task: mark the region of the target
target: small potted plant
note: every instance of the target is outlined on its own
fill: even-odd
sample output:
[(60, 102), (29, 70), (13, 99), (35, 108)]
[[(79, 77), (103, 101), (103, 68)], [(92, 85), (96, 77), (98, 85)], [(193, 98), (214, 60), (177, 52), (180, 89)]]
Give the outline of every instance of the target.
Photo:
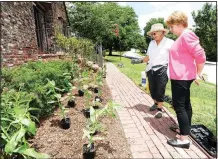
[(112, 118), (116, 117), (116, 115), (115, 111), (121, 108), (121, 105), (112, 101), (111, 99), (106, 105), (104, 108), (103, 114), (107, 116), (114, 117)]
[(99, 89), (98, 90), (98, 85), (95, 85), (94, 88), (94, 93), (98, 93)]
[(95, 96), (95, 101), (98, 102), (102, 102), (102, 100), (99, 96)]
[(67, 106), (70, 107), (75, 107), (76, 103), (75, 105), (75, 96), (73, 96), (72, 92), (67, 94), (69, 95), (68, 96), (69, 98)]
[(79, 80), (78, 88), (79, 88), (78, 92), (79, 96), (83, 96), (84, 95), (84, 91), (88, 89), (89, 85), (88, 87), (88, 84), (85, 83), (88, 83), (89, 78), (88, 77), (84, 77)]
[(69, 129), (70, 127), (71, 122), (69, 117), (66, 117), (66, 112), (67, 112), (65, 107), (61, 106), (61, 111), (63, 119), (62, 117), (61, 122), (61, 127), (64, 129)]
[(63, 87), (63, 92), (64, 94), (69, 92), (72, 88), (73, 87), (71, 83), (70, 84), (71, 77), (70, 73), (63, 73), (63, 80), (64, 84), (63, 82), (64, 86), (63, 84), (64, 89)]
[(95, 135), (99, 132), (102, 132), (104, 129), (102, 125), (99, 121), (98, 119), (100, 119), (98, 118), (104, 114), (104, 109), (98, 110), (96, 110), (92, 107), (90, 107), (90, 119), (89, 117), (88, 122), (87, 129), (92, 133), (90, 134)]
[(96, 80), (96, 84), (98, 87), (98, 88), (103, 86), (103, 82), (101, 81), (103, 81), (102, 77), (102, 73), (100, 72), (98, 72), (97, 75)]
[(60, 94), (56, 94), (55, 97), (57, 98), (58, 102), (58, 104), (61, 110), (61, 114), (63, 118), (61, 120), (61, 127), (64, 129), (69, 129), (70, 127), (70, 122), (71, 124), (70, 119), (71, 118), (66, 117), (66, 112), (67, 112), (66, 108), (62, 105), (60, 101), (61, 97), (61, 95)]
[(103, 101), (101, 97), (102, 93), (102, 92), (99, 88), (98, 93), (98, 94), (99, 95), (95, 96), (95, 101), (100, 102), (102, 102)]
[(94, 145), (93, 137), (89, 131), (85, 130), (84, 129), (84, 134), (83, 138), (87, 137), (88, 139), (88, 144), (83, 144), (83, 159), (94, 159), (96, 151)]
[(102, 127), (98, 120), (97, 120), (99, 116), (101, 116), (103, 113), (103, 111), (96, 111), (91, 107), (90, 106), (90, 111), (91, 113), (89, 121), (88, 119), (88, 124), (86, 128), (86, 129), (83, 130), (84, 134), (83, 135), (83, 140), (86, 137), (88, 140), (88, 144), (84, 144), (83, 147), (83, 158), (86, 159), (93, 159), (95, 155), (95, 151), (94, 141), (98, 140), (102, 140), (104, 138), (98, 137), (94, 137), (95, 134), (100, 130), (102, 130)]
[(103, 106), (102, 103), (101, 103), (98, 101), (95, 100), (91, 103), (93, 103), (93, 107), (94, 109), (98, 109)]
[(80, 89), (79, 88), (78, 93), (80, 97), (84, 95), (84, 91)]
[(85, 93), (85, 109), (83, 111), (85, 117), (88, 118), (90, 117), (90, 101), (92, 97), (92, 92), (86, 89), (84, 95)]

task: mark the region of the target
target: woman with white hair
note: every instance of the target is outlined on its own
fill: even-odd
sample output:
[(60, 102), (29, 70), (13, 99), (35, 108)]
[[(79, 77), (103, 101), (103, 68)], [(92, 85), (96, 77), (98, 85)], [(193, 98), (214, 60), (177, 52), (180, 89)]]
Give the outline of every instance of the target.
[[(164, 98), (165, 93), (166, 85), (168, 81), (168, 77), (167, 73), (168, 63), (169, 51), (174, 41), (165, 37), (165, 35), (170, 31), (166, 29), (165, 29), (163, 25), (164, 24), (158, 23), (151, 25), (151, 30), (146, 34), (150, 36), (154, 39), (150, 42), (147, 52), (147, 56), (143, 59), (140, 60), (140, 62), (148, 62), (149, 60), (149, 64), (150, 70), (147, 70), (147, 74), (149, 83), (149, 87), (152, 99), (153, 99), (154, 103), (150, 108), (150, 111), (158, 111), (155, 115), (156, 118), (161, 118), (162, 116), (163, 108), (162, 110)], [(140, 63), (133, 60), (132, 59), (132, 63)]]
[(169, 59), (169, 71), (171, 83), (172, 94), (173, 106), (175, 110), (177, 117), (179, 127), (171, 127), (171, 130), (175, 131), (180, 134), (173, 139), (168, 140), (167, 143), (172, 146), (184, 148), (190, 148), (190, 142), (187, 135), (190, 135), (191, 124), (192, 114), (192, 108), (190, 98), (190, 88), (193, 81), (199, 84), (196, 80), (197, 76), (198, 77), (203, 80), (202, 72), (206, 59), (205, 50), (201, 47), (199, 39), (192, 31), (187, 29), (188, 25), (188, 19), (187, 15), (183, 12), (179, 11), (175, 11), (167, 18), (166, 24), (170, 27), (170, 31), (174, 34), (178, 36), (177, 40), (175, 42), (172, 46), (170, 50)]

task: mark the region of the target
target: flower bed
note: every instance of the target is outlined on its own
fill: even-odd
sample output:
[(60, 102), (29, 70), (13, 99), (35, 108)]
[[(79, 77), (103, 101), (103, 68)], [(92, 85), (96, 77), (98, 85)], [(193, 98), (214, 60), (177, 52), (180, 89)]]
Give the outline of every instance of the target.
[[(82, 151), (83, 145), (87, 141), (82, 139), (83, 134), (83, 130), (86, 124), (86, 119), (81, 111), (84, 109), (83, 103), (85, 102), (83, 97), (76, 96), (76, 104), (75, 108), (70, 108), (68, 113), (67, 113), (71, 120), (71, 127), (66, 130), (60, 128), (59, 122), (61, 118), (59, 114), (60, 110), (58, 109), (51, 117), (44, 119), (40, 121), (40, 126), (37, 131), (36, 136), (32, 139), (28, 140), (37, 151), (46, 153), (50, 155), (50, 157), (59, 158), (82, 158)], [(103, 132), (97, 133), (97, 137), (98, 136), (105, 138), (102, 140), (95, 141), (96, 154), (95, 158), (131, 158), (131, 153), (127, 142), (120, 122), (118, 118), (111, 118), (108, 117), (100, 119), (105, 126), (105, 131)], [(103, 100), (102, 104), (105, 105), (111, 98), (110, 91), (104, 80), (104, 84), (102, 90), (102, 98)], [(77, 94), (76, 90), (73, 94)]]

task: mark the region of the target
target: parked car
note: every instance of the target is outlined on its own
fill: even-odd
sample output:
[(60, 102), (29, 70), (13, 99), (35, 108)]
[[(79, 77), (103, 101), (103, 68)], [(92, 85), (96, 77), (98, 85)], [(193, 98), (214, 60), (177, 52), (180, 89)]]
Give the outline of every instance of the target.
[(146, 55), (147, 51), (145, 50), (141, 50), (141, 53), (145, 53)]

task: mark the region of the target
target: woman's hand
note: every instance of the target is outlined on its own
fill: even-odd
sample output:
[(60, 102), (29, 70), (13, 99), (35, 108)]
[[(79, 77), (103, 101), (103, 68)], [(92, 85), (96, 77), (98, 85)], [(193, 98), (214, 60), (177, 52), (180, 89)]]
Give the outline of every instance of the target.
[(204, 77), (202, 76), (204, 75), (197, 74), (197, 79), (194, 80), (195, 84), (199, 85), (200, 83), (199, 84), (199, 79), (205, 81)]
[(143, 63), (143, 59), (131, 59), (131, 64), (138, 64)]
[(199, 86), (199, 83), (197, 79), (194, 80), (195, 84)]

